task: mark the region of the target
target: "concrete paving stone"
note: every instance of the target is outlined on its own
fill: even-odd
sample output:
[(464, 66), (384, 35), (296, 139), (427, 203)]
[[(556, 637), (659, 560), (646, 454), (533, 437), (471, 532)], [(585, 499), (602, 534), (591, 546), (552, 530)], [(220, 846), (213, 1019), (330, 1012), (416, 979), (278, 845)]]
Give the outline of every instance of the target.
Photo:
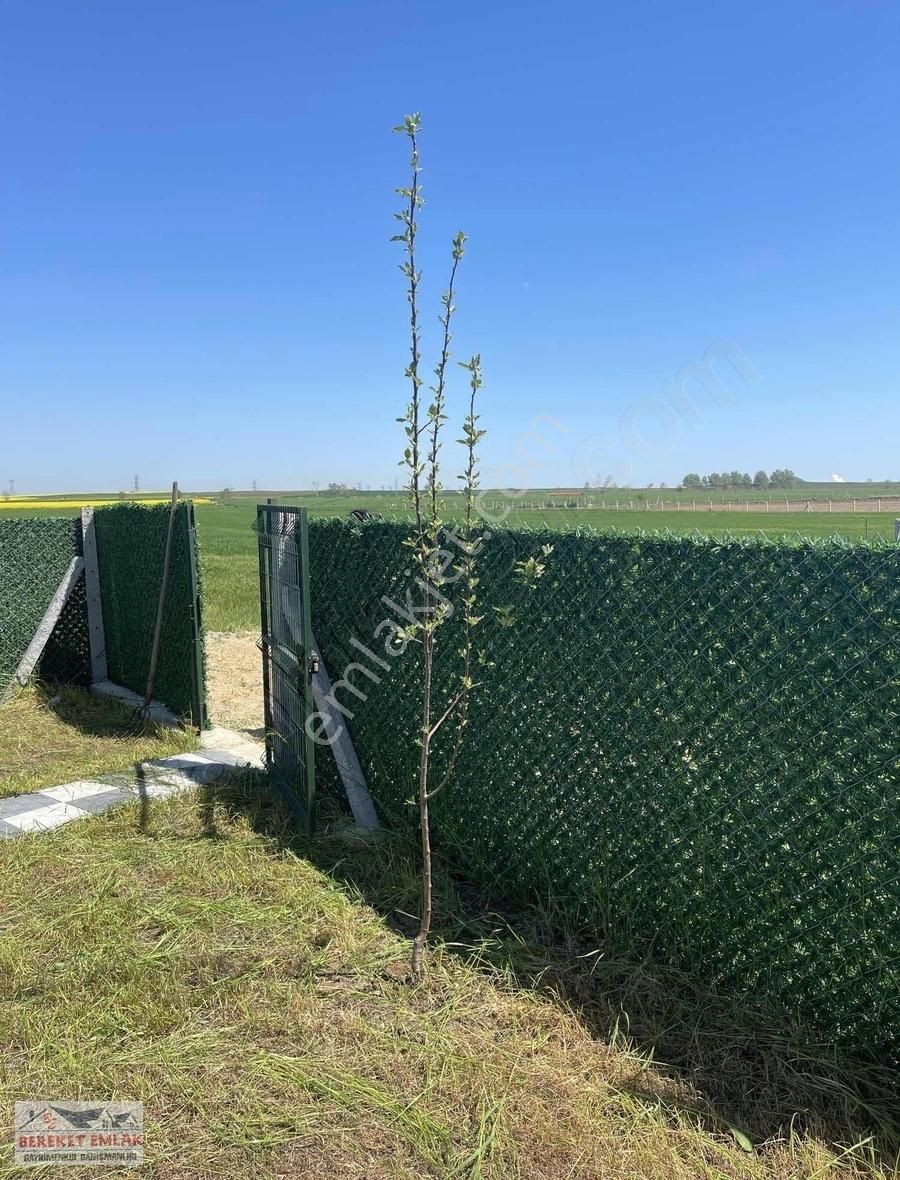
[(80, 811), (92, 814), (97, 814), (120, 802), (131, 801), (136, 797), (134, 792), (121, 788), (113, 787), (94, 795), (80, 799), (74, 804)]
[(29, 832), (53, 829), (73, 819), (82, 818), (85, 813), (72, 804), (55, 802), (50, 805), (6, 817), (4, 822), (22, 832)]
[(258, 753), (240, 734), (218, 729), (215, 734), (216, 748), (142, 763), (133, 770), (92, 780), (79, 780), (28, 794), (0, 800), (0, 839), (52, 829), (72, 820), (99, 813), (120, 802), (142, 798), (163, 798), (188, 791), (226, 775), (236, 768), (246, 767)]
[(12, 815), (32, 811), (59, 801), (51, 798), (41, 792), (6, 798), (0, 801), (0, 820), (8, 820)]
[(39, 795), (61, 802), (76, 803), (80, 800), (109, 790), (109, 784), (97, 781), (80, 781), (61, 785), (61, 786), (43, 789)]

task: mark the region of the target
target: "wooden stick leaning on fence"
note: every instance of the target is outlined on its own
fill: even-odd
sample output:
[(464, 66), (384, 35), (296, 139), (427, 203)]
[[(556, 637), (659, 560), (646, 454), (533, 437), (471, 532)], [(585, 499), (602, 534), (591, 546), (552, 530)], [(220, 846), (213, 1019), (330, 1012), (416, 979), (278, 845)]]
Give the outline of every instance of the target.
[(161, 634), (171, 572), (171, 552), (178, 497), (179, 496), (177, 480), (172, 486), (171, 506), (163, 564), (162, 579), (146, 689), (142, 708), (142, 712), (146, 713), (152, 701), (158, 667)]

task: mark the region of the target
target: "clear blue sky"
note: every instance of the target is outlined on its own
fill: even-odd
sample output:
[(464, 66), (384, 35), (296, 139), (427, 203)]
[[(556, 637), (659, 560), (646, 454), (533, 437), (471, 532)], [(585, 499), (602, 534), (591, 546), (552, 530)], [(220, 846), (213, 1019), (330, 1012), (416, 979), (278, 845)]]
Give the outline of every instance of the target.
[[(899, 406), (900, 8), (887, 0), (732, 3), (431, 3), (118, 0), (4, 0), (0, 5), (0, 299), (1, 485), (13, 476), (18, 491), (125, 489), (137, 471), (146, 485), (298, 487), (333, 480), (382, 486), (397, 478), (406, 351), (404, 294), (391, 214), (406, 171), (406, 145), (389, 130), (406, 110), (423, 112), (423, 265), (433, 324), (451, 233), (461, 226), (472, 238), (459, 283), (457, 356), (481, 350), (485, 372), (486, 482), (509, 484), (501, 469), (537, 415), (552, 415), (564, 429), (549, 461), (529, 469), (531, 485), (572, 484), (629, 471), (635, 482), (677, 481), (686, 470), (793, 466), (803, 477), (900, 478)], [(657, 414), (662, 385), (719, 339), (737, 343), (761, 377), (723, 410), (696, 394), (703, 418), (665, 436)], [(620, 422), (634, 404), (646, 447), (629, 450)]]

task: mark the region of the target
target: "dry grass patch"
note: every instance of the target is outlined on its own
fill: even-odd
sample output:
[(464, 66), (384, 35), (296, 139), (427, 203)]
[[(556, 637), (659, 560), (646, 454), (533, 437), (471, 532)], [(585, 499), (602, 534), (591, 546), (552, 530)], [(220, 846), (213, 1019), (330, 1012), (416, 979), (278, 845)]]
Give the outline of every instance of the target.
[[(435, 950), (426, 981), (416, 988), (407, 983), (408, 941), (362, 898), (368, 885), (404, 892), (404, 864), (392, 841), (360, 842), (336, 815), (313, 847), (321, 868), (258, 827), (278, 810), (253, 777), (229, 790), (152, 803), (147, 814), (132, 804), (50, 834), (0, 844), (5, 890), (0, 912), (0, 1084), (5, 1109), (18, 1096), (141, 1098), (145, 1104), (150, 1174), (174, 1180), (204, 1177), (449, 1177), (557, 1180), (562, 1177), (645, 1178), (776, 1178), (851, 1175), (866, 1170), (869, 1145), (836, 1148), (813, 1133), (790, 1128), (744, 1151), (725, 1121), (716, 1121), (689, 1085), (662, 1072), (623, 1039), (611, 1047), (570, 1006), (517, 982), (472, 945)], [(368, 866), (365, 888), (334, 877), (353, 864)], [(0, 1176), (12, 1175), (11, 1150), (3, 1147)], [(886, 1177), (894, 1172), (876, 1164), (871, 1172)]]
[(90, 694), (86, 689), (64, 687), (51, 700), (40, 687), (28, 687), (18, 691), (12, 699), (0, 708), (0, 797), (32, 792), (42, 788), (130, 768), (136, 762), (196, 749), (196, 737), (188, 731), (145, 725), (135, 718), (133, 711), (119, 702)]
[(240, 631), (236, 632), (208, 632), (206, 636), (207, 682), (208, 706), (213, 723), (260, 737), (264, 731), (262, 660), (257, 642), (258, 633)]

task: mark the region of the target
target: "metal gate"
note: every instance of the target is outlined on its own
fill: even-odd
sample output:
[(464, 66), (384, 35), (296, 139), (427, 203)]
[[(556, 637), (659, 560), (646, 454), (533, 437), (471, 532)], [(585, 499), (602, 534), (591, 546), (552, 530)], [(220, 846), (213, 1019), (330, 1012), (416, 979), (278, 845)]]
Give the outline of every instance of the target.
[(270, 779), (279, 787), (309, 833), (315, 825), (315, 786), (314, 743), (307, 734), (306, 723), (314, 711), (312, 680), (314, 665), (310, 611), (307, 509), (266, 504), (257, 506), (256, 530), (258, 534), (264, 698), (266, 741), (266, 762)]

